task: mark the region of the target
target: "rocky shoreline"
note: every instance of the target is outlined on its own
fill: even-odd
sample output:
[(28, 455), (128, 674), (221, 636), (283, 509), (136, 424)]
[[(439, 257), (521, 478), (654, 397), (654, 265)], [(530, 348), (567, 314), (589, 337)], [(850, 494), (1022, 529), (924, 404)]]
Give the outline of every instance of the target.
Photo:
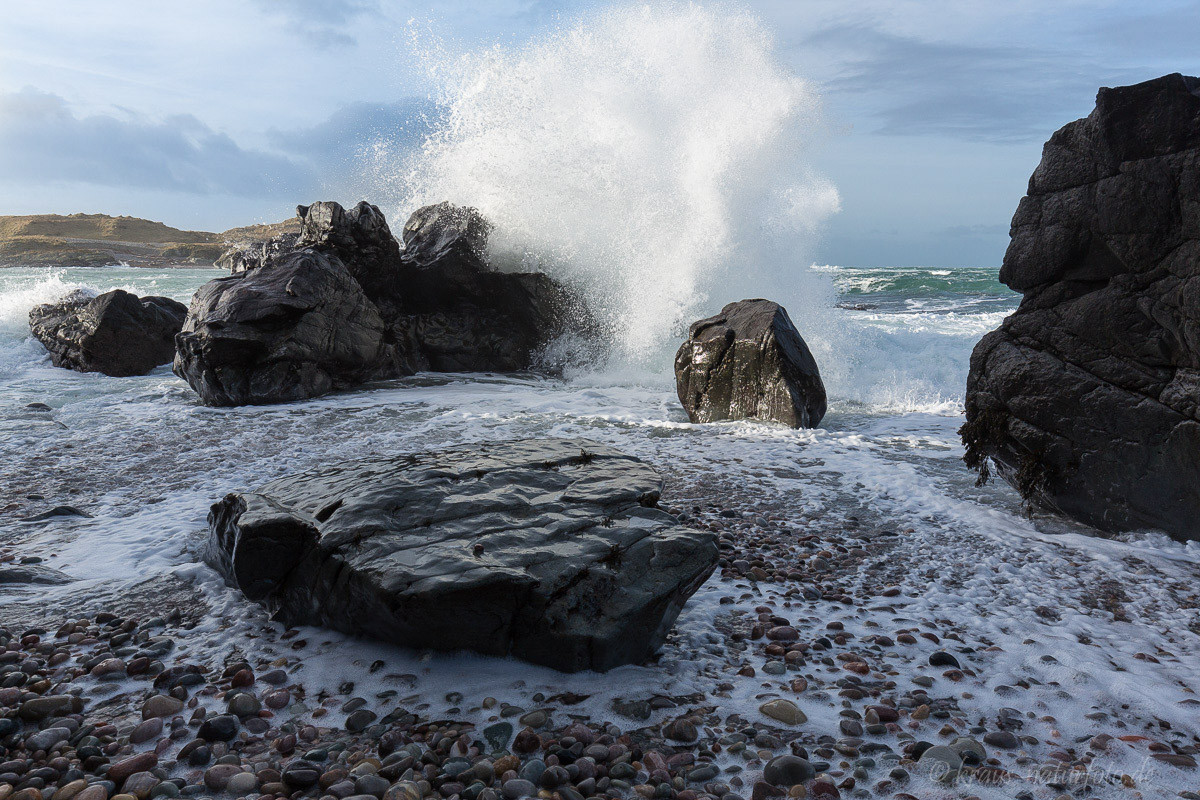
[[(569, 387), (530, 375), (480, 376), (482, 369), (523, 373), (558, 324), (565, 291), (546, 276), (493, 273), (480, 254), (487, 227), (475, 212), (446, 205), (424, 207), (406, 224), (404, 256), (373, 205), (301, 207), (302, 233), (246, 254), (242, 271), (202, 288), (189, 313), (175, 367), (208, 406), (171, 380), (67, 410), (29, 401), (12, 424), (22, 443), (0, 465), (0, 480), (14, 492), (0, 536), (0, 800), (143, 800), (184, 797), (446, 800), (753, 800), (887, 796), (899, 800), (1169, 797), (1198, 800), (1200, 607), (1196, 547), (1144, 532), (1101, 538), (1081, 526), (1018, 517), (1019, 498), (968, 485), (950, 413), (899, 424), (894, 414), (831, 412), (826, 429), (811, 430), (829, 410), (816, 363), (784, 309), (768, 301), (743, 301), (694, 326), (677, 359), (680, 405), (646, 387)], [(967, 462), (986, 471), (991, 458), (1025, 494), (1055, 490), (1040, 444), (1023, 443), (1029, 425), (999, 402), (1017, 385), (1016, 410), (1046, 410), (1044, 385), (1074, 392), (1082, 383), (1034, 374), (1026, 386), (1005, 377), (1032, 362), (1018, 351), (994, 362), (988, 345), (977, 351), (967, 404)], [(1082, 249), (1063, 263), (1075, 272), (1031, 293), (1011, 321), (1062, 302), (1091, 304), (1121, 278), (1107, 250)], [(1162, 85), (1196, 117), (1196, 81), (1170, 78)], [(1177, 384), (1195, 378), (1190, 352), (1161, 368)], [(1040, 213), (1028, 221), (1030, 264), (1042, 265)], [(66, 424), (109, 414), (104, 437)], [(425, 368), (476, 373), (467, 378), (408, 376)], [(1104, 471), (1136, 474), (1104, 448)], [(1068, 397), (1061, 419), (1093, 421)], [(1171, 490), (1193, 473), (1170, 462)], [(1002, 327), (1011, 348), (1041, 349)], [(1145, 423), (1142, 405), (1115, 404)]]
[[(898, 533), (868, 515), (841, 531), (786, 513), (761, 495), (736, 501), (710, 477), (696, 476), (675, 494), (726, 497), (726, 501), (667, 509), (719, 535), (721, 569), (706, 588), (704, 615), (716, 611), (704, 642), (673, 635), (652, 670), (663, 681), (686, 662), (701, 664), (692, 692), (629, 694), (614, 681), (601, 701), (568, 688), (554, 694), (499, 680), (442, 691), (420, 690), (418, 675), (395, 674), (387, 657), (365, 662), (335, 655), (336, 673), (311, 673), (322, 657), (312, 652), (321, 630), (257, 623), (250, 634), (231, 620), (227, 639), (191, 655), (195, 621), (179, 610), (162, 616), (101, 614), (0, 633), (0, 716), (6, 717), (0, 778), (14, 787), (4, 800), (101, 800), (160, 797), (304, 797), (412, 800), (431, 798), (580, 800), (589, 797), (699, 798), (840, 797), (982, 797), (1001, 789), (1010, 797), (1110, 796), (1155, 785), (1147, 776), (1111, 766), (1150, 760), (1159, 768), (1194, 773), (1197, 738), (1114, 706), (1092, 722), (1054, 718), (1043, 706), (1055, 683), (1029, 679), (988, 687), (996, 645), (956, 622), (911, 612), (920, 601)], [(1082, 736), (1070, 733), (1080, 722), (1109, 731)], [(1004, 705), (997, 714), (983, 714), (989, 693)], [(1052, 624), (1053, 608), (1036, 612)]]

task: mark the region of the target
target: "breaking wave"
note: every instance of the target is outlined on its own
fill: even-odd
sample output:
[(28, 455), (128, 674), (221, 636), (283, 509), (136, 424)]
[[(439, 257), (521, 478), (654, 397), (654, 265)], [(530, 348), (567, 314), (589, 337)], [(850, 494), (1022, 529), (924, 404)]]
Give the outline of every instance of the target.
[(438, 112), (433, 131), (414, 152), (378, 148), (372, 156), (373, 196), (391, 196), (399, 219), (419, 205), (446, 200), (479, 208), (495, 225), (491, 247), (498, 264), (547, 271), (580, 287), (611, 333), (610, 369), (664, 372), (686, 324), (737, 299), (766, 295), (785, 303), (805, 336), (819, 346), (834, 293), (828, 277), (808, 270), (811, 244), (822, 223), (840, 207), (836, 188), (812, 170), (808, 157), (823, 135), (820, 101), (812, 86), (784, 65), (772, 36), (750, 13), (686, 4), (614, 8), (567, 23), (521, 47), (497, 46), (458, 55), (429, 34), (414, 35), (414, 47), (435, 84)]

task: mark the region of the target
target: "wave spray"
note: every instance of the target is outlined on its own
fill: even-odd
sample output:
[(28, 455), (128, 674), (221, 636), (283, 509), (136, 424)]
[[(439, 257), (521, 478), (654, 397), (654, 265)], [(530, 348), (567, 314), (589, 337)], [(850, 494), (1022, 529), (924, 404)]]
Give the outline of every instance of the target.
[(663, 372), (689, 321), (714, 313), (726, 302), (763, 294), (786, 303), (805, 336), (811, 336), (805, 312), (829, 307), (826, 278), (807, 271), (806, 250), (820, 224), (839, 207), (836, 189), (813, 172), (806, 158), (821, 135), (820, 104), (812, 86), (784, 66), (771, 35), (750, 14), (685, 3), (613, 8), (563, 25), (521, 47), (494, 47), (454, 56), (439, 42), (414, 36), (414, 46), (437, 86), (438, 119), (420, 148), (403, 154), (377, 150), (372, 167), (377, 193), (395, 198), (398, 219), (420, 205), (444, 200), (477, 207), (494, 225), (492, 256), (506, 268), (541, 269), (582, 289), (611, 335), (610, 368)]

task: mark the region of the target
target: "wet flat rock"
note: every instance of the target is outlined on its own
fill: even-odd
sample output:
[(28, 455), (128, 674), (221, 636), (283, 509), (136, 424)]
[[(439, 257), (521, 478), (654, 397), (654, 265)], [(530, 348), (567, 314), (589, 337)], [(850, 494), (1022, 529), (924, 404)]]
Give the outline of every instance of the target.
[(603, 670), (644, 659), (661, 644), (686, 600), (717, 566), (716, 535), (686, 527), (656, 506), (663, 479), (647, 465), (610, 447), (585, 440), (545, 439), (474, 445), (441, 452), (335, 464), (316, 472), (277, 480), (254, 493), (231, 494), (212, 507), (206, 560), (249, 598), (261, 603), (286, 624), (312, 623), (411, 646), (513, 656), (566, 671)]

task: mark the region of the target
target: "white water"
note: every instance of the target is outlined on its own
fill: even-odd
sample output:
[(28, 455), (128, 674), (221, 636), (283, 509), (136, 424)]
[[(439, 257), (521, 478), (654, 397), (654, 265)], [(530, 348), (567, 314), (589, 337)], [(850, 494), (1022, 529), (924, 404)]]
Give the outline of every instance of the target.
[(377, 182), (402, 198), (393, 212), (398, 220), (419, 205), (446, 200), (479, 208), (495, 226), (491, 247), (498, 260), (547, 271), (583, 287), (613, 334), (615, 367), (662, 373), (685, 325), (733, 300), (766, 295), (785, 303), (818, 352), (835, 335), (828, 313), (833, 290), (828, 280), (805, 269), (814, 234), (839, 204), (836, 188), (815, 174), (808, 162), (822, 134), (820, 102), (809, 83), (783, 66), (773, 37), (751, 15), (688, 4), (666, 3), (610, 9), (563, 27), (529, 44), (454, 55), (443, 42), (419, 35), (413, 41), (437, 87), (442, 123), (416, 154), (373, 153)]

